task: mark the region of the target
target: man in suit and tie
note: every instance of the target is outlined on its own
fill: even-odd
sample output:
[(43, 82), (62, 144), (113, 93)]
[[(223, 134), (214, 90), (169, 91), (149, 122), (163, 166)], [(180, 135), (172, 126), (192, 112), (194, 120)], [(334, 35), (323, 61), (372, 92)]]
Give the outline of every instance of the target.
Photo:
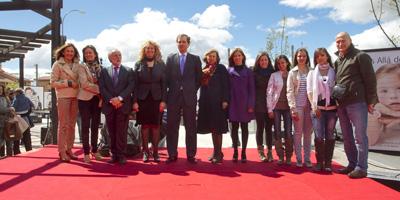
[(122, 165), (126, 163), (127, 132), (128, 123), (129, 121), (128, 116), (131, 111), (132, 105), (132, 93), (134, 88), (133, 73), (131, 68), (121, 65), (121, 53), (119, 50), (115, 49), (108, 53), (108, 57), (112, 65), (101, 70), (99, 82), (100, 92), (103, 99), (103, 104), (102, 111), (105, 115), (108, 131), (111, 141), (111, 147), (112, 157), (109, 163), (116, 163), (118, 162)]
[(185, 137), (187, 160), (191, 163), (196, 163), (195, 157), (197, 148), (196, 121), (197, 92), (200, 86), (202, 73), (200, 57), (187, 52), (190, 42), (190, 37), (184, 33), (177, 36), (176, 40), (179, 52), (168, 56), (166, 64), (167, 90), (168, 88), (167, 99), (167, 144), (168, 156), (167, 163), (176, 162), (178, 154), (177, 150), (179, 134), (179, 126), (182, 112), (186, 133)]

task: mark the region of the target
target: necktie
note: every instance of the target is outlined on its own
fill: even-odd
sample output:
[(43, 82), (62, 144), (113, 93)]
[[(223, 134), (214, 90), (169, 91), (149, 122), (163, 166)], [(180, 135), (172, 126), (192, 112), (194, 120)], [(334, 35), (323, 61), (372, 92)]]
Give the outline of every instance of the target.
[(119, 72), (118, 71), (119, 67), (115, 67), (113, 68), (114, 70), (112, 75), (113, 85), (116, 86), (118, 82), (118, 78)]
[(185, 56), (186, 55), (182, 54), (180, 56), (180, 69), (182, 76), (183, 74), (185, 62)]

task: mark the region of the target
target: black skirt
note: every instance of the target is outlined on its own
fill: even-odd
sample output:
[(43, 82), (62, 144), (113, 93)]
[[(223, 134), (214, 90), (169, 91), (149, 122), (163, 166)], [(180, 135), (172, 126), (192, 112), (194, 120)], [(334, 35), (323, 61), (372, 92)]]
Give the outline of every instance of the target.
[(159, 106), (161, 101), (159, 100), (154, 100), (150, 92), (146, 98), (145, 100), (138, 100), (139, 107), (139, 111), (137, 114), (137, 122), (138, 124), (147, 125), (159, 126), (161, 123), (161, 119), (162, 113), (159, 112)]

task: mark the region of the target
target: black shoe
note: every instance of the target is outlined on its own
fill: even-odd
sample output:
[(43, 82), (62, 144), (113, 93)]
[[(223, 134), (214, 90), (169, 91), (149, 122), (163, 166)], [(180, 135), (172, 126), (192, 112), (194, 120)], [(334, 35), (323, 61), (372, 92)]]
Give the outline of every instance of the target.
[(117, 163), (118, 161), (117, 157), (113, 156), (112, 156), (110, 160), (106, 162), (112, 164), (114, 163)]
[(348, 174), (349, 177), (353, 179), (358, 179), (367, 177), (367, 172), (360, 170), (354, 170)]
[(344, 167), (346, 168), (339, 169), (337, 172), (337, 173), (342, 174), (348, 174), (354, 170), (354, 168), (350, 167)]
[(189, 157), (188, 156), (187, 161), (192, 164), (197, 164), (197, 161), (195, 157)]
[(154, 162), (159, 163), (160, 162), (160, 158), (158, 153), (153, 153)]
[(149, 156), (147, 152), (143, 152), (143, 162), (145, 163), (149, 162)]
[(177, 161), (177, 157), (175, 156), (170, 156), (172, 157), (168, 157), (166, 161), (167, 164), (172, 163)]
[(120, 156), (119, 163), (121, 165), (125, 165), (127, 162), (126, 158), (123, 156), (121, 158)]
[(242, 152), (241, 157), (241, 161), (242, 163), (246, 163), (247, 161), (247, 157), (245, 152)]
[(238, 150), (236, 150), (238, 149), (234, 150), (234, 152), (233, 156), (232, 161), (236, 163), (238, 160)]

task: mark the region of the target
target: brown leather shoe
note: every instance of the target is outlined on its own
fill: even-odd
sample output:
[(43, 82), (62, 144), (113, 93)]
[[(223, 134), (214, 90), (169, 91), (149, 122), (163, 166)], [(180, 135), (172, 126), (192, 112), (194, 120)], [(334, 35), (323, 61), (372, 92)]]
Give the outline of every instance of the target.
[(353, 179), (358, 179), (367, 177), (367, 172), (360, 170), (354, 170), (348, 174), (349, 177)]
[(339, 169), (337, 172), (337, 173), (342, 174), (348, 174), (354, 170), (354, 168), (348, 167), (344, 167), (346, 168)]
[(70, 150), (68, 151), (66, 151), (66, 153), (71, 159), (72, 160), (78, 160), (78, 157)]

